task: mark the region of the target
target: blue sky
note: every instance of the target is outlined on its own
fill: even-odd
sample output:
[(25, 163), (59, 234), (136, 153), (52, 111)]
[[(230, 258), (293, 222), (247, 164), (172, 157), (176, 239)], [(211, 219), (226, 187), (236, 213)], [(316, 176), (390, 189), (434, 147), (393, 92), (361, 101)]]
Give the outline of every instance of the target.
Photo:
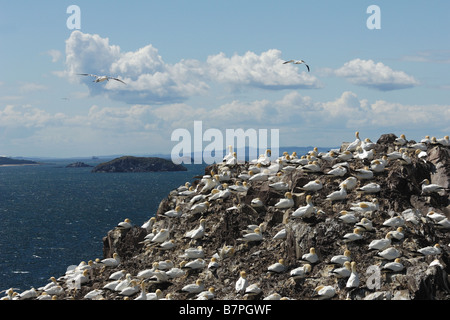
[[(194, 121), (202, 121), (204, 129), (280, 129), (280, 146), (305, 146), (334, 147), (345, 141), (352, 141), (356, 130), (375, 141), (384, 133), (405, 134), (408, 139), (420, 140), (426, 135), (441, 137), (450, 133), (450, 79), (448, 75), (450, 60), (450, 3), (446, 1), (367, 1), (357, 0), (335, 1), (239, 1), (187, 0), (147, 1), (0, 1), (0, 155), (18, 156), (67, 157), (118, 154), (170, 153), (176, 142), (171, 141), (171, 133), (179, 127), (192, 131)], [(365, 11), (371, 5), (378, 5), (381, 13), (381, 29), (369, 30), (365, 22), (372, 15)], [(70, 30), (66, 23), (70, 4), (80, 7), (81, 30)], [(76, 73), (105, 74), (121, 78), (126, 82), (93, 83), (91, 78), (76, 75)], [(282, 65), (283, 60), (304, 59), (312, 69), (308, 74), (304, 65)]]

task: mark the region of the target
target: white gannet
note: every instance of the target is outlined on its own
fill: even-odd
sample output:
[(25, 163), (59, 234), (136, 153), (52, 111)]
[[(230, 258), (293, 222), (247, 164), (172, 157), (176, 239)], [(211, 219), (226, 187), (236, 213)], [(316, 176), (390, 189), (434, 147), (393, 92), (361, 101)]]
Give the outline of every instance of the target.
[(127, 287), (123, 288), (119, 293), (120, 295), (129, 296), (133, 295), (139, 291), (140, 287), (136, 280), (132, 280)]
[(381, 191), (381, 187), (379, 184), (375, 183), (370, 183), (368, 184), (363, 186), (357, 189), (357, 191), (364, 193), (377, 193)]
[(392, 235), (391, 232), (388, 232), (385, 237), (386, 238), (380, 239), (376, 239), (371, 241), (368, 246), (370, 250), (383, 250), (389, 247), (391, 244)]
[(391, 161), (394, 160), (401, 159), (403, 150), (403, 148), (401, 148), (397, 151), (393, 151), (387, 154), (386, 153), (386, 157)]
[(256, 283), (249, 285), (245, 290), (245, 294), (250, 295), (256, 295), (260, 293), (262, 291), (258, 283)]
[(193, 205), (190, 210), (190, 213), (195, 214), (205, 212), (210, 206), (209, 200), (204, 202), (198, 203)]
[(251, 206), (255, 208), (263, 207), (264, 205), (262, 201), (258, 198), (255, 198), (251, 200)]
[(273, 239), (286, 239), (287, 235), (287, 230), (284, 228), (282, 229), (276, 233), (273, 237)]
[(350, 151), (351, 152), (355, 151), (358, 146), (360, 146), (361, 142), (360, 138), (359, 137), (359, 132), (357, 131), (356, 130), (355, 135), (356, 139), (347, 146), (346, 151)]
[(173, 279), (185, 276), (186, 274), (185, 270), (183, 270), (184, 266), (187, 263), (184, 261), (180, 263), (180, 268), (174, 267), (167, 271), (166, 270), (166, 275), (170, 278), (168, 279)]
[(450, 229), (450, 220), (447, 218), (440, 220), (437, 224), (439, 228)]
[(245, 181), (241, 183), (240, 181), (236, 181), (235, 185), (229, 186), (229, 190), (230, 189), (236, 192), (247, 192), (248, 190), (248, 185), (246, 181)]
[(422, 191), (422, 194), (429, 194), (433, 192), (437, 192), (444, 189), (445, 188), (436, 184), (431, 184), (429, 180), (428, 179), (424, 179), (421, 183), (422, 187), (421, 186)]
[(88, 299), (92, 300), (99, 299), (97, 298), (103, 294), (103, 290), (98, 289), (94, 289), (88, 292), (88, 293), (84, 295), (84, 299)]
[[(36, 296), (36, 300), (43, 300), (41, 301), (48, 300), (56, 300), (56, 296), (53, 296), (44, 291), (45, 292), (41, 292), (41, 293), (37, 298)], [(9, 299), (9, 297), (0, 299), (1, 300), (12, 300), (14, 299)]]
[(372, 221), (364, 217), (363, 217), (360, 222), (356, 223), (355, 226), (355, 227), (361, 231), (372, 231), (374, 230)]
[(187, 264), (184, 264), (183, 268), (192, 269), (202, 269), (206, 267), (206, 261), (201, 258), (198, 258), (194, 260), (186, 263)]
[(307, 68), (308, 72), (310, 72), (310, 68), (308, 64), (306, 64), (304, 60), (291, 60), (283, 62), (283, 64), (287, 64), (291, 63), (296, 64), (305, 64), (305, 65)]
[(431, 142), (430, 137), (431, 136), (427, 135), (419, 142), (427, 144)]
[(351, 242), (359, 240), (363, 238), (360, 232), (360, 230), (359, 228), (355, 228), (352, 233), (346, 233), (343, 237), (345, 242)]
[(337, 255), (333, 256), (330, 260), (330, 263), (342, 265), (347, 261), (351, 262), (351, 254), (350, 250), (346, 249), (342, 255)]
[(163, 270), (155, 269), (153, 276), (148, 280), (157, 283), (163, 283), (168, 281), (169, 279), (169, 277), (165, 271)]
[(128, 218), (125, 219), (125, 220), (119, 223), (118, 223), (117, 227), (120, 229), (130, 229), (132, 227), (131, 220)]
[(329, 299), (335, 296), (336, 292), (336, 290), (333, 286), (327, 285), (328, 286), (321, 285), (317, 287), (313, 290), (315, 291), (317, 296), (319, 296), (319, 299)]
[(395, 216), (393, 217), (388, 219), (383, 222), (383, 226), (394, 227), (400, 227), (405, 225), (405, 219), (399, 216)]
[(32, 287), (31, 289), (23, 291), (23, 292), (19, 294), (19, 298), (20, 300), (31, 299), (36, 298), (38, 295), (36, 289)]
[(378, 199), (374, 198), (371, 202), (364, 201), (356, 203), (351, 203), (351, 208), (349, 208), (353, 211), (360, 212), (360, 213), (371, 212), (379, 210), (379, 204)]
[(205, 234), (205, 227), (206, 219), (202, 219), (201, 218), (199, 227), (190, 231), (186, 232), (184, 236), (185, 237), (193, 239), (198, 239), (202, 238)]
[(269, 171), (266, 169), (262, 170), (264, 171), (255, 174), (253, 171), (249, 171), (250, 177), (248, 180), (251, 181), (267, 181), (269, 177)]
[(271, 150), (269, 149), (267, 149), (265, 153), (262, 155), (260, 155), (256, 161), (256, 163), (261, 163), (261, 165), (270, 165), (271, 159), (270, 160), (271, 154)]
[(159, 249), (164, 250), (169, 250), (175, 247), (176, 245), (175, 241), (173, 239), (169, 239), (171, 240), (168, 240), (162, 243), (158, 246)]
[(380, 256), (385, 259), (389, 260), (393, 260), (396, 258), (400, 257), (401, 253), (395, 248), (393, 247), (389, 247), (383, 251), (376, 253)]
[(238, 240), (240, 240), (248, 242), (259, 241), (263, 240), (263, 237), (261, 233), (260, 228), (256, 228), (255, 230), (254, 228), (254, 232), (248, 233), (243, 236), (243, 238), (239, 238)]
[(152, 238), (151, 242), (158, 243), (162, 243), (166, 241), (169, 237), (169, 230), (162, 228), (164, 229), (160, 229), (158, 233)]
[(155, 262), (152, 264), (152, 268), (148, 269), (145, 269), (138, 272), (136, 276), (138, 278), (148, 279), (154, 276), (155, 272), (157, 268), (158, 264), (159, 263)]
[(306, 191), (317, 191), (322, 189), (323, 187), (323, 185), (321, 181), (317, 179), (312, 181), (311, 181), (307, 183), (302, 187), (299, 189)]
[(184, 253), (179, 257), (190, 259), (204, 258), (205, 256), (204, 250), (203, 250), (202, 246), (198, 246), (194, 248), (188, 248), (184, 250)]
[(282, 298), (280, 294), (276, 292), (274, 293), (273, 293), (262, 299), (265, 300), (280, 300)]
[(295, 280), (305, 278), (311, 271), (311, 265), (309, 264), (304, 264), (304, 265), (291, 270), (290, 273), (290, 277)]
[(64, 293), (64, 288), (59, 285), (55, 285), (57, 286), (53, 286), (45, 290), (44, 292), (51, 296), (57, 295), (56, 296)]
[(354, 288), (358, 287), (360, 282), (359, 280), (359, 276), (356, 269), (356, 262), (352, 261), (354, 262), (351, 262), (351, 273), (348, 279), (346, 284), (346, 288)]
[(143, 224), (142, 224), (141, 228), (148, 230), (146, 231), (150, 233), (153, 228), (154, 223), (156, 222), (156, 218), (154, 217), (152, 217), (148, 220)]
[(112, 258), (106, 258), (102, 260), (101, 259), (101, 263), (105, 266), (110, 267), (115, 267), (119, 265), (120, 263), (120, 258), (118, 254), (116, 253), (114, 253)]
[(335, 191), (333, 192), (328, 195), (327, 195), (326, 199), (329, 200), (333, 201), (337, 201), (346, 199), (347, 195), (346, 188), (346, 184), (343, 184), (340, 189), (341, 190)]
[(127, 274), (126, 270), (121, 270), (114, 272), (109, 276), (108, 280), (118, 280), (122, 278)]
[[(133, 281), (132, 276), (130, 273), (127, 273), (126, 277), (125, 275), (125, 279), (119, 280), (118, 279), (117, 284), (112, 290), (119, 292), (126, 288), (130, 285), (131, 281)], [(104, 286), (103, 288), (105, 289), (109, 289), (111, 287), (109, 286)], [(117, 281), (113, 281), (112, 283), (116, 282)], [(110, 282), (109, 284), (111, 284)]]
[(336, 268), (330, 271), (330, 274), (332, 274), (339, 278), (346, 278), (350, 277), (351, 273), (351, 263), (350, 261), (346, 261), (342, 264), (344, 265), (341, 267)]
[(311, 247), (308, 253), (302, 255), (302, 260), (309, 262), (311, 264), (313, 264), (319, 261), (319, 259), (314, 247)]
[(439, 244), (435, 244), (434, 246), (429, 246), (416, 250), (420, 253), (424, 255), (436, 255), (441, 253), (442, 251)]
[(436, 223), (437, 223), (442, 220), (446, 218), (446, 216), (442, 214), (434, 212), (435, 211), (429, 211), (426, 215), (426, 217), (430, 219)]
[(176, 218), (181, 216), (182, 215), (181, 206), (176, 206), (175, 209), (169, 210), (165, 212), (164, 213), (165, 216), (170, 217)]
[(281, 181), (280, 182), (276, 182), (271, 184), (269, 184), (269, 188), (270, 187), (277, 191), (287, 191), (289, 188), (289, 184), (285, 182)]
[(346, 150), (344, 152), (340, 153), (337, 157), (338, 160), (341, 161), (345, 161), (349, 160), (353, 158), (353, 154), (350, 151)]
[(204, 291), (201, 292), (196, 295), (196, 300), (210, 300), (214, 298), (215, 296), (215, 289), (214, 287), (210, 287), (208, 290)]
[(407, 142), (406, 138), (404, 134), (401, 134), (400, 137), (396, 138), (394, 141), (394, 145), (401, 146), (405, 145)]
[(379, 173), (384, 171), (386, 167), (386, 162), (383, 161), (383, 162), (378, 159), (374, 159), (376, 160), (372, 160), (370, 166), (370, 170), (374, 172)]
[(316, 173), (321, 171), (321, 168), (318, 162), (317, 161), (313, 161), (303, 166), (302, 169), (307, 172)]
[(437, 139), (434, 141), (438, 144), (440, 144), (444, 146), (450, 146), (450, 140), (448, 135), (447, 135), (442, 138)]
[(284, 259), (279, 259), (279, 261), (273, 264), (272, 264), (268, 267), (268, 271), (277, 273), (281, 273), (285, 271), (286, 271), (286, 267), (284, 263)]
[(373, 160), (374, 154), (375, 154), (375, 150), (365, 150), (360, 146), (358, 146), (353, 156), (354, 159), (361, 160), (369, 160), (369, 161)]
[(97, 83), (111, 80), (115, 80), (120, 82), (124, 84), (126, 84), (125, 82), (117, 78), (112, 77), (103, 75), (104, 76), (100, 76), (92, 74), (88, 74), (82, 73), (84, 74), (79, 74), (77, 75), (90, 76), (95, 77), (95, 80), (92, 81)]
[(209, 270), (214, 272), (215, 271), (220, 267), (220, 263), (218, 261), (216, 257), (212, 257), (207, 267), (208, 269)]
[(347, 170), (346, 168), (342, 166), (338, 166), (338, 167), (331, 170), (326, 173), (326, 175), (330, 175), (336, 177), (340, 177), (344, 176), (347, 172)]
[(317, 212), (317, 210), (312, 202), (312, 198), (311, 195), (307, 195), (306, 198), (306, 202), (307, 204), (298, 208), (293, 212), (291, 216), (295, 218), (308, 218), (313, 214)]
[(403, 227), (398, 227), (396, 230), (390, 231), (393, 239), (400, 240), (402, 240), (404, 238)]
[(360, 147), (361, 146), (364, 150), (368, 150), (367, 151), (375, 148), (377, 144), (371, 141), (369, 138), (365, 138), (361, 143)]
[(160, 289), (156, 289), (155, 292), (150, 292), (146, 293), (146, 300), (159, 300), (163, 298), (163, 294), (161, 290)]
[(372, 179), (374, 176), (373, 171), (372, 171), (367, 167), (366, 167), (362, 169), (356, 169), (355, 172), (354, 176), (358, 179), (361, 180), (365, 180)]
[(229, 150), (228, 154), (224, 156), (222, 161), (225, 162), (226, 162), (231, 159), (232, 159), (234, 154), (233, 150), (233, 146), (231, 145), (228, 146)]
[(353, 190), (357, 185), (358, 181), (355, 177), (351, 176), (352, 177), (349, 177), (339, 184), (339, 187), (342, 188), (344, 184), (345, 184), (347, 192), (348, 191)]
[(238, 293), (246, 292), (245, 291), (248, 285), (247, 274), (245, 271), (242, 271), (241, 270), (239, 279), (236, 282), (235, 287), (235, 291)]
[(199, 279), (198, 278), (194, 284), (189, 284), (183, 287), (181, 290), (185, 292), (192, 293), (199, 293), (203, 291), (205, 287), (204, 288), (203, 280)]
[(158, 261), (157, 264), (157, 269), (162, 270), (167, 270), (172, 268), (173, 266), (174, 268), (174, 264), (171, 260), (167, 259), (168, 260)]
[(400, 258), (397, 258), (393, 261), (395, 262), (389, 262), (387, 263), (383, 266), (382, 267), (383, 270), (389, 270), (394, 272), (398, 272), (403, 270), (404, 269), (404, 265), (401, 262)]
[(291, 208), (294, 204), (294, 200), (293, 200), (291, 192), (287, 192), (285, 193), (285, 197), (284, 199), (280, 199), (275, 205), (276, 208), (283, 209)]
[(344, 222), (344, 223), (353, 224), (357, 222), (358, 220), (358, 219), (354, 214), (349, 212), (345, 210), (341, 210), (340, 212), (340, 216), (337, 218), (340, 220)]

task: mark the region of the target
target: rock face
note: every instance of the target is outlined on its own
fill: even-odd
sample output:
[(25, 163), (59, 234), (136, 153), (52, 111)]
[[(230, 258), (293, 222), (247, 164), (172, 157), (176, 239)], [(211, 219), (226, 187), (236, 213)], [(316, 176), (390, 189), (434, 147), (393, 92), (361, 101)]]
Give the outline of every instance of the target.
[(72, 163), (66, 166), (68, 168), (76, 168), (89, 167), (93, 167), (90, 165), (86, 164), (83, 162), (74, 162), (76, 163)]
[(0, 165), (25, 165), (40, 164), (36, 162), (29, 160), (14, 159), (7, 157), (1, 157), (0, 155)]
[[(319, 299), (315, 289), (322, 285), (332, 286), (336, 292), (330, 299), (376, 300), (427, 299), (450, 300), (449, 273), (450, 269), (449, 248), (449, 227), (438, 223), (427, 214), (431, 211), (449, 217), (448, 188), (428, 194), (421, 194), (421, 182), (437, 174), (448, 182), (448, 146), (428, 144), (426, 158), (419, 158), (413, 149), (402, 146), (411, 157), (411, 161), (392, 158), (386, 161), (385, 168), (368, 179), (357, 179), (354, 189), (348, 186), (347, 195), (341, 200), (327, 200), (328, 195), (340, 189), (339, 185), (348, 178), (356, 176), (357, 170), (371, 165), (372, 160), (352, 158), (346, 161), (347, 173), (341, 177), (327, 174), (337, 163), (344, 165), (335, 152), (330, 159), (326, 154), (312, 154), (320, 166), (320, 171), (310, 172), (302, 161), (288, 156), (259, 168), (270, 170), (270, 175), (263, 180), (246, 180), (248, 190), (221, 193), (223, 198), (218, 197), (219, 192), (203, 189), (211, 176), (223, 181), (213, 187), (224, 190), (244, 178), (254, 164), (248, 163), (230, 166), (218, 164), (207, 167), (203, 178), (192, 182), (194, 193), (186, 194), (176, 188), (161, 202), (151, 226), (145, 230), (139, 225), (111, 230), (103, 240), (105, 258), (117, 253), (122, 259), (117, 267), (92, 268), (91, 279), (72, 295), (76, 299), (83, 299), (84, 295), (94, 289), (102, 289), (113, 272), (124, 269), (135, 279), (140, 271), (157, 267), (159, 262), (169, 260), (186, 272), (182, 278), (156, 279), (162, 271), (154, 273), (154, 278), (140, 278), (147, 283), (147, 293), (158, 289), (176, 299), (195, 299), (195, 295), (182, 291), (183, 286), (202, 279), (206, 289), (215, 287), (215, 299), (226, 300), (242, 299), (259, 300), (276, 293), (281, 297), (304, 300)], [(397, 250), (400, 262), (404, 267), (400, 272), (384, 269), (393, 259), (380, 256), (384, 249), (368, 249), (373, 240), (386, 238), (388, 232), (398, 231), (401, 226), (404, 238), (393, 239), (385, 248)], [(348, 249), (359, 281), (354, 287), (347, 287), (348, 276), (340, 278), (332, 271), (340, 266), (330, 262), (334, 256), (343, 254)], [(394, 144), (396, 135), (382, 135), (373, 148), (376, 160), (401, 148)], [(189, 270), (182, 262), (195, 260), (185, 256), (186, 249), (200, 247), (203, 251), (204, 267)], [(163, 251), (160, 243), (145, 240), (148, 234), (168, 230), (175, 247)], [(241, 271), (246, 271), (248, 284), (258, 284), (261, 292), (254, 294), (236, 291), (235, 286)], [(251, 242), (242, 241), (250, 224), (260, 227), (262, 240)], [(291, 215), (300, 207), (305, 207), (308, 200), (316, 208), (310, 216), (295, 218)], [(312, 267), (304, 277), (293, 279), (291, 271), (307, 264)], [(286, 191), (292, 193), (293, 205), (289, 208), (281, 208), (276, 205), (284, 197)], [(204, 235), (194, 239), (186, 237), (186, 232), (197, 228), (204, 223)], [(117, 292), (103, 288), (101, 297), (112, 300), (125, 298)], [(309, 182), (317, 180), (324, 186), (319, 191), (306, 191), (302, 188)], [(382, 188), (374, 193), (361, 192), (360, 188), (370, 183), (377, 183)], [(346, 223), (340, 219), (343, 209), (355, 215), (357, 221)], [(438, 254), (424, 255), (418, 249), (440, 245)], [(283, 258), (284, 271), (277, 273), (267, 269)], [(180, 217), (168, 217), (164, 213), (177, 207), (183, 212)], [(350, 242), (344, 236), (359, 229), (360, 239)], [(286, 190), (278, 190), (270, 185), (278, 181), (287, 183)], [(214, 255), (219, 263), (218, 269), (208, 269), (208, 264)], [(308, 261), (305, 255), (311, 252), (312, 247), (315, 251), (318, 261)], [(353, 204), (361, 201), (379, 205), (373, 209)], [(194, 210), (194, 204), (205, 202), (209, 203), (204, 210)], [(259, 197), (263, 206), (254, 206), (251, 201)], [(205, 198), (191, 203), (192, 198), (199, 195)], [(284, 237), (274, 238), (282, 230), (286, 231)], [(371, 222), (372, 228), (365, 224), (365, 219)], [(134, 299), (139, 292), (129, 297)]]
[(125, 156), (123, 157), (117, 158), (108, 162), (97, 165), (91, 172), (108, 172), (106, 173), (115, 172), (145, 172), (168, 171), (188, 171), (184, 166), (174, 164), (172, 161), (160, 158), (154, 157), (139, 157)]

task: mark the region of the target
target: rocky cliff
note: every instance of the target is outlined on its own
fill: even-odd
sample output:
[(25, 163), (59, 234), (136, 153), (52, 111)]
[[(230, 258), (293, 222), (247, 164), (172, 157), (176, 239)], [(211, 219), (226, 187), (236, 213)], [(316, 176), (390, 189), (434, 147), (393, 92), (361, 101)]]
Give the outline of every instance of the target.
[[(149, 298), (162, 291), (160, 298), (166, 296), (175, 299), (195, 299), (197, 294), (188, 292), (185, 286), (193, 284), (198, 280), (202, 290), (214, 289), (214, 299), (225, 300), (239, 299), (258, 300), (269, 298), (354, 300), (371, 299), (425, 299), (450, 300), (449, 274), (450, 268), (449, 251), (449, 189), (450, 167), (449, 146), (431, 141), (422, 144), (411, 141), (403, 142), (391, 133), (370, 144), (367, 140), (355, 151), (345, 152), (350, 143), (344, 143), (340, 149), (327, 153), (318, 153), (313, 150), (306, 156), (285, 155), (277, 161), (240, 164), (217, 164), (207, 168), (204, 177), (190, 182), (187, 186), (175, 189), (161, 202), (158, 210), (148, 226), (138, 225), (125, 221), (109, 232), (103, 241), (105, 258), (120, 256), (120, 264), (111, 267), (92, 260), (88, 266), (82, 264), (76, 268), (90, 270), (89, 280), (75, 291), (66, 291), (61, 297), (70, 295), (77, 299), (85, 299), (87, 293), (98, 292), (94, 299), (134, 299), (141, 296), (137, 283), (144, 284)], [(128, 295), (103, 287), (114, 280), (108, 278), (119, 269), (136, 281), (135, 293)], [(336, 263), (333, 259), (347, 251), (350, 267)], [(172, 277), (168, 271), (171, 263), (182, 271), (182, 277)], [(242, 271), (247, 285), (247, 289), (237, 290), (236, 286)], [(59, 280), (66, 286), (72, 275), (67, 275)], [(315, 181), (320, 185), (315, 189), (307, 188)], [(431, 191), (432, 184), (440, 184), (440, 188)], [(256, 291), (246, 292), (255, 283)], [(341, 274), (339, 268), (347, 268), (347, 273)], [(217, 265), (209, 265), (213, 256)], [(329, 296), (319, 296), (323, 292), (330, 292)], [(332, 193), (339, 196), (330, 199)], [(367, 167), (367, 172), (358, 171)]]
[(185, 171), (187, 170), (184, 166), (175, 164), (171, 161), (166, 159), (155, 157), (139, 157), (126, 156), (117, 158), (105, 163), (102, 163), (96, 166), (91, 172), (101, 172), (105, 173), (116, 172), (145, 172), (168, 171)]

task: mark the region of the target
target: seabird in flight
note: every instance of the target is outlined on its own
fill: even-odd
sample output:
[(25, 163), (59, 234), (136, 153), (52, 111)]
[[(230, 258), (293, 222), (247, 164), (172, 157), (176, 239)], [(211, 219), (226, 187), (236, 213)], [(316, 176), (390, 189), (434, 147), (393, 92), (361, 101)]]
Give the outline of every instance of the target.
[(106, 76), (100, 76), (92, 74), (79, 74), (77, 75), (90, 76), (97, 78), (93, 81), (96, 82), (101, 82), (105, 81), (114, 80), (118, 81), (124, 84), (126, 84), (125, 82), (117, 78)]
[(309, 65), (306, 64), (305, 61), (301, 60), (288, 60), (290, 61), (286, 61), (282, 64), (294, 63), (292, 64), (303, 64), (301, 63), (305, 64), (306, 68), (307, 67), (309, 73), (310, 69)]

